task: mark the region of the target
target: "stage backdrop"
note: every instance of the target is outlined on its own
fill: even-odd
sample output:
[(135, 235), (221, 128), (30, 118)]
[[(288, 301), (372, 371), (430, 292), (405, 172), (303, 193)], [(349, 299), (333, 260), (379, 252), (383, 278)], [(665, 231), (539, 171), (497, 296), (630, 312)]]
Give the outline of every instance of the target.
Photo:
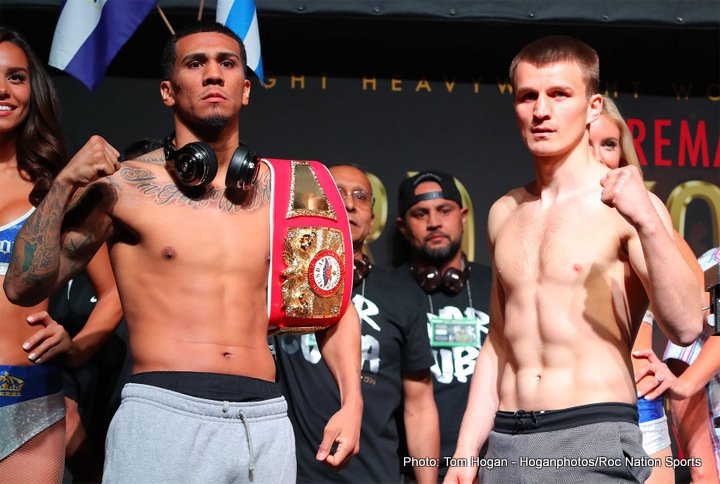
[[(484, 83), (463, 79), (380, 78), (370, 77), (346, 78), (306, 76), (300, 73), (294, 76), (270, 77), (267, 90), (256, 84), (252, 89), (250, 106), (242, 112), (242, 138), (262, 155), (275, 158), (317, 159), (328, 164), (358, 163), (376, 176), (376, 241), (371, 246), (374, 257), (388, 263), (396, 213), (396, 192), (399, 181), (411, 171), (437, 169), (452, 173), (467, 192), (471, 226), (468, 250), (478, 261), (489, 262), (485, 245), (487, 212), (493, 201), (510, 189), (533, 178), (532, 162), (519, 139), (513, 117), (511, 87), (506, 83)], [(718, 140), (718, 93), (695, 97), (647, 95), (643, 93), (616, 93), (611, 88), (608, 92), (621, 106), (635, 137), (646, 179), (655, 193), (668, 204), (676, 226), (698, 252), (720, 242), (720, 154)], [(106, 134), (119, 149), (142, 137), (163, 138), (171, 129), (171, 113), (160, 104), (157, 80), (108, 78), (95, 94), (90, 94), (73, 79), (58, 76), (55, 80), (63, 96), (65, 121), (77, 145), (93, 133)]]
[[(675, 225), (698, 254), (720, 243), (720, 37), (717, 23), (708, 18), (707, 2), (683, 4), (685, 10), (668, 11), (668, 2), (645, 2), (663, 7), (663, 19), (638, 17), (638, 2), (617, 2), (585, 11), (579, 7), (587, 2), (541, 2), (542, 8), (527, 10), (533, 2), (487, 2), (494, 7), (508, 6), (505, 17), (495, 17), (484, 11), (474, 16), (403, 12), (392, 15), (391, 4), (409, 9), (413, 2), (377, 2), (381, 11), (360, 12), (363, 2), (258, 2), (267, 88), (253, 79), (250, 105), (241, 113), (241, 138), (266, 157), (320, 160), (328, 164), (359, 163), (374, 175), (376, 194), (376, 229), (370, 250), (377, 261), (389, 265), (396, 214), (396, 190), (401, 179), (416, 170), (439, 169), (453, 174), (463, 188), (470, 211), (470, 223), (465, 248), (471, 258), (489, 264), (486, 242), (486, 217), (492, 202), (513, 187), (523, 184), (533, 177), (532, 165), (515, 128), (507, 66), (524, 43), (546, 34), (570, 34), (595, 46), (601, 58), (602, 91), (616, 100), (631, 126), (649, 187), (669, 206)], [(158, 58), (168, 31), (154, 11), (116, 58), (96, 92), (90, 92), (76, 80), (51, 68), (61, 96), (66, 130), (76, 149), (94, 132), (105, 136), (120, 149), (141, 138), (163, 138), (171, 129), (171, 112), (160, 103)], [(42, 58), (46, 60), (60, 4), (36, 0), (31, 4), (10, 0), (3, 9), (2, 22), (25, 33)], [(175, 28), (194, 21), (197, 10), (184, 1), (185, 6), (165, 9)], [(557, 18), (551, 13), (574, 5), (577, 10)], [(205, 8), (205, 18), (214, 18), (214, 9)], [(421, 2), (436, 7), (444, 2)], [(454, 2), (467, 8), (473, 2)], [(334, 13), (330, 5), (344, 6)], [(624, 10), (622, 4), (637, 6)]]

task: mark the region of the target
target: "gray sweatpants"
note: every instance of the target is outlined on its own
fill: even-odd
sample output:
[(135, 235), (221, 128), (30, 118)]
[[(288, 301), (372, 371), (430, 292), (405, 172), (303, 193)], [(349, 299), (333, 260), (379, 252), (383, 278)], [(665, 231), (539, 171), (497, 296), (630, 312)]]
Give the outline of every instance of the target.
[[(581, 483), (594, 484), (598, 483), (643, 482), (649, 477), (651, 469), (647, 464), (648, 455), (644, 453), (641, 443), (641, 434), (638, 425), (625, 422), (604, 422), (575, 426), (559, 430), (528, 433), (509, 434), (492, 431), (489, 436), (487, 453), (480, 466), (479, 481), (483, 483)], [(483, 467), (483, 461), (493, 465)]]
[(283, 397), (263, 401), (235, 403), (210, 400), (190, 396), (153, 386), (129, 383), (123, 388), (121, 404), (111, 423), (106, 440), (106, 456), (103, 479), (107, 483), (177, 483), (294, 482), (296, 477), (296, 462), (293, 431), (287, 415), (287, 404)]

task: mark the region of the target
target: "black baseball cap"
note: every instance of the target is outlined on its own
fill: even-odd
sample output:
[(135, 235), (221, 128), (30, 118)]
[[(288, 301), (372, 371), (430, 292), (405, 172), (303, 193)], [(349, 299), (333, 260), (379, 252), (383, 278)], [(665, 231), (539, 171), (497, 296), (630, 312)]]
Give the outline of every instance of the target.
[[(412, 206), (421, 201), (440, 198), (450, 200), (455, 202), (461, 207), (463, 206), (461, 196), (452, 176), (443, 172), (433, 171), (424, 171), (405, 179), (400, 184), (398, 195), (398, 215), (402, 217)], [(440, 186), (442, 191), (424, 193), (420, 195), (415, 195), (415, 191), (418, 185), (424, 182), (437, 182)]]

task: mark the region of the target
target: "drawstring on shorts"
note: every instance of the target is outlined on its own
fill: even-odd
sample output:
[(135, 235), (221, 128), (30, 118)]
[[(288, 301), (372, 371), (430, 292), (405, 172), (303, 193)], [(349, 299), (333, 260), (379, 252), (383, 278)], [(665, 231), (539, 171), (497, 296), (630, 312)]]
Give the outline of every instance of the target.
[[(237, 416), (243, 424), (245, 431), (248, 445), (249, 457), (249, 480), (252, 481), (255, 466), (254, 461), (254, 451), (252, 443), (252, 438), (250, 432), (250, 427), (246, 417), (241, 410), (238, 410)], [(222, 412), (226, 414), (230, 411), (230, 401), (223, 401)]]
[(249, 478), (252, 482), (253, 479), (254, 465), (254, 452), (253, 448), (252, 441), (249, 424), (244, 414), (239, 410), (237, 415), (243, 424), (245, 428), (246, 436), (248, 444), (249, 456)]
[(535, 429), (538, 425), (538, 419), (536, 415), (544, 413), (542, 412), (530, 411), (530, 412), (519, 410), (515, 411), (513, 415), (515, 419), (515, 428), (513, 434), (517, 433), (524, 430)]

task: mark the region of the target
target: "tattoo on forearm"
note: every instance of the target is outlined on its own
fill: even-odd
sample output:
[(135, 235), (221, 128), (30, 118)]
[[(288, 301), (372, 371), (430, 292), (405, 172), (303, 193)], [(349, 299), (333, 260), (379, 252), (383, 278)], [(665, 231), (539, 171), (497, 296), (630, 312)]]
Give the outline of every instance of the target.
[(208, 208), (214, 208), (231, 213), (254, 210), (268, 203), (270, 199), (269, 173), (265, 173), (258, 181), (252, 191), (248, 192), (248, 197), (243, 197), (238, 201), (225, 189), (212, 188), (196, 198), (187, 196), (175, 183), (160, 181), (149, 169), (126, 166), (121, 168), (119, 173), (123, 180), (135, 188), (144, 196), (153, 200), (155, 204), (163, 206), (172, 205), (187, 206), (197, 209)]
[(24, 260), (22, 264), (22, 272), (29, 272), (31, 264), (33, 260), (36, 247), (36, 245), (24, 242), (25, 247), (24, 248)]
[(112, 232), (112, 222), (109, 216), (111, 208), (116, 201), (118, 192), (117, 188), (105, 182), (91, 184), (71, 201), (75, 190), (65, 185), (53, 183), (47, 195), (23, 225), (16, 238), (12, 259), (6, 277), (11, 279), (17, 290), (27, 295), (50, 294), (54, 289), (57, 282), (73, 276), (83, 269), (99, 246)]
[(56, 273), (59, 263), (60, 246), (59, 248), (61, 218), (68, 195), (53, 185), (45, 198), (25, 223), (18, 233), (15, 244), (15, 253), (8, 269), (7, 277), (16, 278), (23, 285), (27, 287), (46, 282)]
[(72, 259), (81, 258), (83, 254), (85, 254), (87, 249), (92, 243), (94, 240), (93, 238), (85, 234), (77, 234), (68, 240), (65, 250)]

